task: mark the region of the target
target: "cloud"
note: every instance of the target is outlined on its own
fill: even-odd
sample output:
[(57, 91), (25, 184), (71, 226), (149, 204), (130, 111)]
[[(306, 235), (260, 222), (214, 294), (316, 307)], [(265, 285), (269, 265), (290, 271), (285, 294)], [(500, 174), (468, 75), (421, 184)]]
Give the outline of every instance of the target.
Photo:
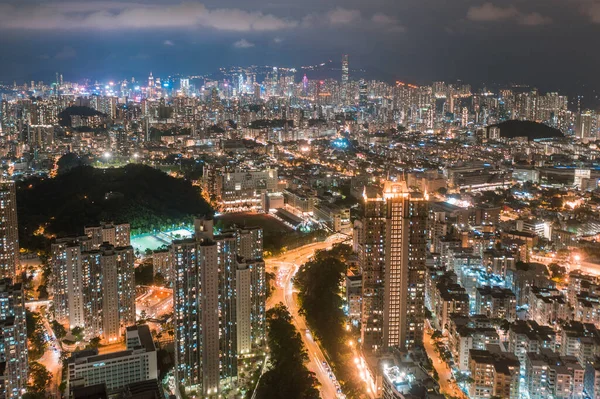
[(591, 3), (585, 3), (582, 12), (587, 15), (593, 23), (600, 23), (600, 3), (598, 2), (595, 2)]
[(274, 43), (279, 44), (283, 42), (284, 40), (283, 38), (279, 37), (275, 37), (273, 40)]
[(297, 27), (299, 22), (260, 12), (251, 12), (238, 9), (209, 9), (204, 4), (196, 2), (175, 4), (168, 6), (151, 5), (135, 3), (109, 2), (91, 2), (87, 4), (81, 4), (77, 2), (61, 2), (34, 6), (30, 5), (17, 6), (8, 4), (0, 4), (0, 29), (39, 30), (74, 30), (83, 29), (104, 30), (186, 28), (202, 27), (228, 31), (273, 31)]
[(240, 39), (233, 44), (234, 47), (239, 49), (243, 49), (255, 47), (255, 44), (245, 39)]
[(491, 21), (497, 21), (509, 19), (518, 16), (518, 10), (514, 6), (510, 6), (505, 8), (495, 6), (491, 3), (486, 3), (480, 6), (474, 6), (470, 7), (467, 13), (467, 19), (474, 21), (480, 21), (484, 22)]
[(382, 27), (387, 28), (388, 31), (403, 32), (407, 29), (399, 23), (397, 19), (382, 13), (377, 13), (372, 16), (371, 21), (375, 24)]
[(547, 24), (552, 22), (551, 18), (543, 16), (536, 12), (527, 14), (522, 12), (512, 5), (506, 7), (496, 6), (490, 2), (488, 2), (478, 6), (473, 6), (468, 9), (467, 15), (467, 19), (478, 22), (487, 22), (510, 21), (523, 25), (534, 26)]
[(536, 12), (534, 12), (529, 14), (521, 16), (519, 23), (523, 25), (532, 26), (544, 25), (548, 24), (552, 22), (552, 19), (548, 17), (542, 15)]
[(75, 50), (71, 47), (67, 46), (64, 47), (53, 57), (57, 60), (63, 60), (75, 58), (77, 54)]
[(356, 21), (361, 19), (361, 15), (360, 11), (338, 7), (338, 8), (334, 9), (327, 13), (327, 16), (330, 23), (335, 24), (348, 24)]
[(166, 46), (173, 46), (175, 45), (173, 41), (169, 40), (166, 40), (162, 43)]

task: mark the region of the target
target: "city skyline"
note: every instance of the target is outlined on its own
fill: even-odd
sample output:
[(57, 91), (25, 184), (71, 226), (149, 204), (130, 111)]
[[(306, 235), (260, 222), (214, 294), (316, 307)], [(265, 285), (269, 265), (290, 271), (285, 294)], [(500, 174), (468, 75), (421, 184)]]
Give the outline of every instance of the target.
[[(463, 79), (475, 83), (527, 83), (545, 90), (575, 88), (590, 97), (598, 81), (593, 65), (597, 64), (596, 53), (588, 50), (586, 39), (598, 32), (598, 6), (589, 1), (513, 2), (468, 1), (459, 6), (428, 2), (398, 2), (380, 1), (365, 6), (358, 1), (296, 4), (290, 1), (277, 5), (260, 1), (195, 2), (168, 4), (158, 0), (146, 5), (112, 2), (99, 2), (82, 5), (61, 1), (48, 1), (37, 8), (27, 2), (5, 2), (0, 13), (0, 44), (5, 50), (0, 56), (0, 81), (47, 79), (59, 71), (75, 79), (90, 78), (111, 79), (145, 74), (151, 68), (157, 75), (210, 73), (222, 66), (264, 64), (296, 66), (340, 59), (341, 54), (350, 54), (353, 66), (368, 70), (372, 77), (388, 81), (399, 79), (421, 84), (429, 81)], [(74, 33), (83, 28), (89, 33), (82, 38)], [(583, 54), (588, 61), (581, 63), (574, 62)]]

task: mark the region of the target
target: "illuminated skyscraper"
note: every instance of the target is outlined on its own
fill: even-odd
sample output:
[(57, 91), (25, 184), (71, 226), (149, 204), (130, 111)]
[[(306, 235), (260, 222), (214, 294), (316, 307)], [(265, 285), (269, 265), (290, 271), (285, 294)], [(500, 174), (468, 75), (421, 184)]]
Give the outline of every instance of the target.
[(209, 219), (198, 219), (195, 224), (195, 238), (174, 241), (171, 248), (175, 272), (174, 290), (176, 361), (176, 379), (178, 387), (184, 386), (187, 391), (196, 391), (205, 397), (217, 397), (222, 390), (232, 386), (237, 377), (238, 354), (247, 353), (264, 341), (264, 315), (265, 299), (264, 264), (262, 260), (262, 229), (233, 230), (217, 236), (213, 235), (213, 221)]
[(98, 336), (106, 342), (118, 341), (127, 327), (135, 324), (135, 309), (134, 256), (133, 247), (115, 247), (107, 243), (103, 244), (96, 250), (91, 250), (92, 240), (86, 236), (74, 238), (57, 239), (51, 246), (53, 274), (54, 278), (54, 304), (56, 319), (70, 328), (82, 327), (87, 340)]
[(6, 278), (15, 279), (19, 268), (19, 253), (18, 230), (17, 216), (16, 193), (15, 182), (6, 182), (0, 181), (0, 278)]
[(366, 81), (362, 78), (359, 83), (359, 106), (361, 107), (365, 107), (367, 106), (368, 96), (368, 87)]
[(341, 88), (341, 96), (342, 102), (343, 104), (347, 104), (348, 87), (349, 71), (348, 56), (347, 54), (342, 56), (342, 65)]
[(365, 193), (365, 211), (360, 234), (359, 253), (363, 277), (362, 339), (364, 348), (372, 353), (394, 348), (409, 349), (422, 342), (424, 322), (424, 294), (428, 205), (424, 195), (409, 192), (405, 182), (396, 183), (386, 182), (382, 193)]
[(25, 303), (23, 289), (21, 283), (13, 284), (9, 278), (0, 280), (0, 398), (13, 399), (21, 398), (25, 390), (28, 375), (28, 360)]
[(583, 139), (595, 138), (595, 134), (591, 133), (594, 131), (593, 126), (595, 121), (592, 112), (587, 111), (577, 114), (576, 121), (576, 127), (575, 129), (576, 137)]

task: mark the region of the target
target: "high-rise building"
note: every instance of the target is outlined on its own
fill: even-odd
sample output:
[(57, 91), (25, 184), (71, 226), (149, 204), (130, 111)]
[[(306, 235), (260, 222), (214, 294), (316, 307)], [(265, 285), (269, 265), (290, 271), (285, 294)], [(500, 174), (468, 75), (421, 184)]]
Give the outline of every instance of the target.
[(127, 223), (118, 224), (106, 223), (99, 224), (101, 225), (85, 227), (84, 232), (91, 240), (92, 248), (99, 248), (104, 243), (108, 243), (116, 247), (125, 247), (130, 245), (130, 225)]
[(348, 88), (349, 70), (348, 55), (346, 54), (342, 56), (342, 65), (341, 88), (341, 95), (342, 103), (347, 105)]
[(594, 119), (592, 112), (588, 111), (577, 114), (576, 121), (576, 127), (575, 129), (576, 137), (583, 139), (595, 138), (595, 132), (593, 132)]
[(126, 327), (135, 324), (135, 308), (134, 255), (132, 247), (116, 247), (105, 242), (97, 249), (92, 250), (91, 240), (87, 236), (76, 238), (57, 239), (51, 246), (52, 264), (54, 276), (54, 299), (55, 317), (59, 322), (67, 324), (69, 328), (82, 327), (86, 338), (101, 337), (106, 343), (119, 341)]
[(409, 192), (405, 182), (396, 183), (386, 182), (382, 193), (365, 192), (365, 215), (362, 223), (360, 236), (363, 242), (359, 244), (359, 255), (363, 277), (363, 291), (362, 334), (363, 346), (367, 351), (374, 352), (395, 348), (402, 349), (410, 349), (422, 342), (424, 323), (424, 294), (426, 265), (428, 204), (426, 196), (419, 193)]
[(359, 83), (359, 106), (364, 107), (368, 106), (367, 105), (368, 97), (368, 87), (366, 81), (362, 78)]
[(234, 230), (217, 236), (213, 235), (213, 222), (209, 219), (198, 219), (195, 224), (196, 236), (191, 239), (173, 241), (171, 248), (175, 275), (174, 290), (176, 361), (176, 380), (179, 387), (198, 392), (205, 396), (217, 396), (224, 387), (231, 386), (236, 381), (238, 357), (249, 352), (264, 341), (264, 318), (265, 296), (264, 265), (262, 258), (262, 231), (258, 229)]
[(28, 379), (28, 360), (25, 303), (24, 294), (21, 283), (13, 284), (9, 278), (0, 279), (0, 397), (8, 399), (19, 398), (23, 395)]
[(19, 268), (19, 252), (18, 231), (17, 216), (16, 193), (15, 182), (10, 182), (0, 181), (0, 278), (8, 278), (15, 279)]

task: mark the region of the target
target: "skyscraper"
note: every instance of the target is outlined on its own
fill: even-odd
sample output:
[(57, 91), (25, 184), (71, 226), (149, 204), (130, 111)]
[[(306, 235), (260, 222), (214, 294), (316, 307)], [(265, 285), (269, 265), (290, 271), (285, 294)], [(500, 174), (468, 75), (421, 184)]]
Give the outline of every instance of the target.
[(346, 54), (342, 56), (342, 65), (341, 88), (341, 96), (342, 102), (343, 104), (347, 104), (348, 89), (349, 67), (348, 60), (348, 55)]
[[(265, 299), (264, 266), (262, 259), (262, 229), (236, 229), (217, 236), (213, 236), (213, 223), (211, 219), (198, 219), (195, 224), (196, 236), (191, 239), (174, 241), (171, 248), (175, 272), (174, 293), (176, 360), (176, 378), (178, 386), (208, 397), (215, 396), (226, 386), (232, 386), (237, 377), (238, 355), (250, 352), (256, 345), (264, 342), (264, 303)], [(259, 254), (260, 259), (249, 258)]]
[(19, 265), (19, 253), (18, 232), (15, 183), (0, 181), (0, 278), (9, 278), (13, 279), (16, 277)]
[(367, 105), (368, 97), (367, 93), (368, 91), (368, 87), (366, 81), (362, 78), (359, 83), (359, 106), (362, 107), (366, 107)]
[(100, 337), (106, 342), (118, 341), (127, 327), (135, 324), (135, 306), (134, 255), (132, 246), (117, 247), (105, 242), (97, 249), (91, 250), (91, 239), (85, 236), (77, 238), (68, 238), (57, 240), (51, 245), (52, 258), (51, 262), (54, 275), (54, 299), (55, 317), (59, 322), (67, 324), (69, 328), (82, 327), (86, 338)]
[(375, 353), (394, 348), (403, 349), (410, 349), (422, 341), (424, 318), (424, 287), (428, 207), (426, 197), (419, 193), (409, 192), (405, 182), (396, 183), (386, 182), (382, 193), (365, 192), (365, 215), (361, 224), (359, 255), (363, 276), (362, 340), (365, 350)]
[(27, 338), (24, 294), (21, 283), (12, 284), (10, 278), (0, 279), (0, 388), (0, 397), (10, 399), (19, 398), (23, 395), (27, 383), (28, 365)]

